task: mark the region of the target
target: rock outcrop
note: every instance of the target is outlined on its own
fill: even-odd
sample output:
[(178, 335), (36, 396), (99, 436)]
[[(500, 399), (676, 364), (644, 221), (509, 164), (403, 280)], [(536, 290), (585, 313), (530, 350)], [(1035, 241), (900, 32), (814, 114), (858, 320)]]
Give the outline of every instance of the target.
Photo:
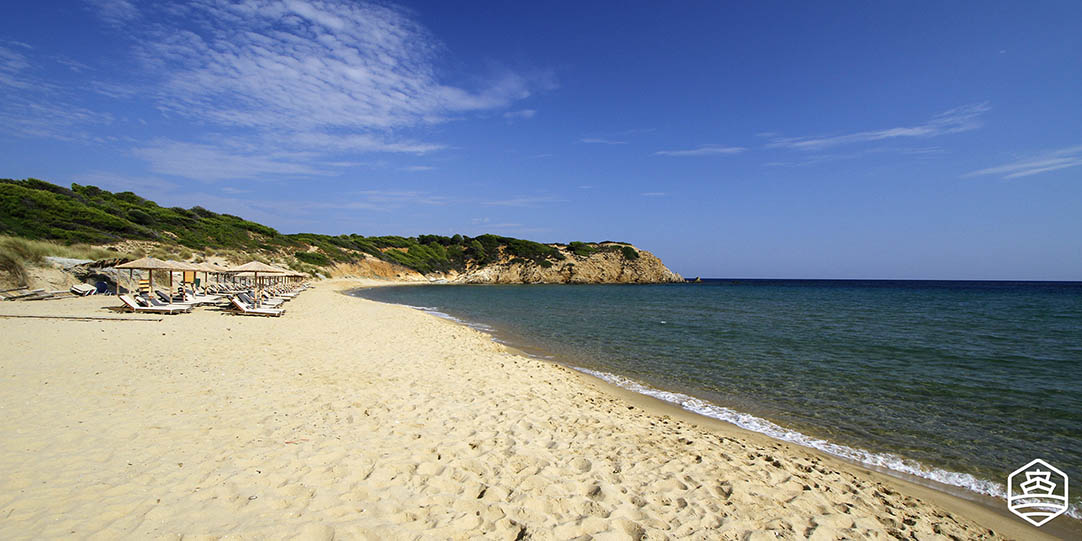
[[(660, 283), (683, 282), (683, 278), (666, 267), (659, 258), (648, 252), (632, 248), (639, 256), (629, 259), (620, 249), (599, 251), (583, 256), (576, 255), (563, 246), (554, 245), (566, 258), (547, 266), (530, 261), (502, 261), (468, 269), (465, 273), (443, 276), (448, 282), (470, 284), (519, 284), (523, 283), (570, 284)], [(599, 245), (617, 247), (630, 246), (611, 244)]]

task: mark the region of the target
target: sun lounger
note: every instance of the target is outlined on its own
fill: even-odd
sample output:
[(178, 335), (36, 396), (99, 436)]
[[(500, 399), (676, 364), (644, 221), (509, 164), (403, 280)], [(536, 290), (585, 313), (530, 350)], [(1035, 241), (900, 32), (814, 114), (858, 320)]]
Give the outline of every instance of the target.
[(267, 308), (255, 308), (242, 302), (239, 298), (233, 297), (231, 300), (231, 305), (239, 314), (248, 315), (252, 315), (272, 317), (280, 316), (284, 313), (285, 309)]
[(76, 284), (70, 287), (71, 293), (80, 296), (86, 296), (96, 294), (97, 290), (95, 287), (88, 284)]
[(143, 301), (140, 303), (146, 306), (151, 306), (159, 308), (183, 308), (190, 312), (195, 305), (191, 303), (166, 303), (155, 297), (147, 294), (144, 294), (136, 298), (137, 301)]
[(180, 305), (189, 305), (194, 306), (200, 304), (199, 303), (175, 298), (160, 290), (155, 290), (154, 292), (157, 298), (153, 296), (149, 296), (146, 298), (156, 305), (162, 305), (163, 303), (167, 305), (171, 304)]
[(184, 288), (185, 302), (192, 302), (200, 304), (208, 304), (215, 303), (221, 300), (221, 297), (217, 295), (202, 295), (198, 294), (193, 290), (189, 288)]
[(190, 311), (192, 307), (164, 307), (152, 306), (148, 307), (139, 305), (134, 299), (127, 295), (121, 295), (120, 298), (124, 305), (120, 308), (134, 312), (172, 314), (182, 313)]
[[(265, 299), (259, 304), (274, 308), (279, 306), (286, 301), (279, 299)], [(253, 297), (247, 293), (242, 292), (237, 295), (244, 303), (255, 306), (256, 303)]]

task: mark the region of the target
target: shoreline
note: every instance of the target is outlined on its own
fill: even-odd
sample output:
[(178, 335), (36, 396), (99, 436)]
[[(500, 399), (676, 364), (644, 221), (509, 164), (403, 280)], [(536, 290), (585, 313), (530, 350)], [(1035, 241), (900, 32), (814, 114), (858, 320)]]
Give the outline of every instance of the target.
[[(869, 474), (881, 475), (910, 487), (961, 500), (1008, 521), (1018, 520), (1006, 508), (1006, 495), (983, 492), (964, 486), (947, 483), (933, 478), (878, 465), (795, 441), (775, 437), (768, 433), (744, 427), (726, 419), (688, 409), (680, 404), (630, 387), (643, 387), (661, 394), (676, 395), (705, 403), (716, 408), (728, 409), (681, 391), (671, 391), (644, 384), (621, 375), (576, 366), (573, 360), (561, 358), (537, 345), (519, 345), (500, 337), (502, 331), (487, 324), (468, 320), (428, 307), (373, 301), (396, 306), (403, 306), (487, 335), (496, 343), (515, 353), (570, 369), (613, 394), (632, 402), (639, 402), (644, 409), (650, 409), (659, 415), (681, 417), (688, 421), (722, 431), (734, 432), (744, 438), (763, 438), (763, 442), (774, 442), (816, 453), (824, 457), (859, 469)], [(1070, 539), (1082, 536), (1082, 521), (1066, 514), (1063, 519), (1059, 519), (1045, 526), (1042, 531), (1064, 539)], [(387, 283), (367, 285), (341, 292), (347, 296), (371, 300), (351, 293), (374, 287), (393, 287), (455, 285), (462, 284), (434, 284)], [(820, 439), (779, 425), (769, 419), (753, 416), (757, 420), (813, 440)], [(862, 454), (875, 453), (824, 440), (827, 445)], [(917, 463), (927, 471), (953, 475), (970, 475), (941, 469)], [(609, 379), (625, 380), (632, 385), (623, 385)], [(991, 482), (973, 477), (976, 482), (987, 483)], [(893, 456), (903, 460), (909, 460), (897, 455)]]
[[(268, 538), (561, 538), (629, 539), (643, 536), (698, 539), (829, 538), (900, 534), (930, 537), (1048, 539), (1049, 533), (997, 515), (973, 503), (854, 466), (834, 458), (657, 403), (562, 366), (512, 353), (483, 333), (406, 308), (342, 295), (366, 281), (326, 280), (288, 304), (284, 318), (243, 318), (205, 309), (151, 323), (0, 318), (0, 428), (7, 436), (0, 446), (0, 465), (8, 475), (0, 481), (0, 537), (9, 538), (230, 536)], [(116, 298), (89, 298), (0, 305), (2, 314), (100, 315)]]

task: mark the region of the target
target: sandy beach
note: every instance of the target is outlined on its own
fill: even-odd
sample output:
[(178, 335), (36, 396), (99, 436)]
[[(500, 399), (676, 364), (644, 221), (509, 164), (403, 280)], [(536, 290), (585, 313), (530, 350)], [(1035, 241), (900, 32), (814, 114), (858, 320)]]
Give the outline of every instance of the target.
[(360, 285), (359, 281), (326, 281), (287, 304), (284, 318), (233, 317), (210, 307), (180, 316), (120, 315), (103, 308), (120, 304), (112, 296), (0, 304), (0, 315), (87, 316), (141, 321), (0, 318), (0, 539), (217, 539), (1044, 539), (1048, 534), (978, 504), (687, 413), (616, 388), (564, 367), (519, 355), (476, 331), (414, 310), (345, 296), (340, 291)]

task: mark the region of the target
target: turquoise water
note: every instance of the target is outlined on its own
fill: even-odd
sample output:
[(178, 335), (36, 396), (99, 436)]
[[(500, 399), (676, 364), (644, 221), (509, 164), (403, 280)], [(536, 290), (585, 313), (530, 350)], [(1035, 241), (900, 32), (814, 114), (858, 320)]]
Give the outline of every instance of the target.
[(359, 296), (438, 312), (490, 330), (498, 339), (536, 351), (613, 382), (752, 429), (872, 465), (915, 475), (1000, 497), (1007, 474), (1035, 458), (1042, 458), (1069, 474), (1075, 518), (1081, 518), (1082, 475), (1082, 283), (783, 281), (711, 281), (701, 284), (610, 286), (432, 286), (379, 288), (357, 291)]

